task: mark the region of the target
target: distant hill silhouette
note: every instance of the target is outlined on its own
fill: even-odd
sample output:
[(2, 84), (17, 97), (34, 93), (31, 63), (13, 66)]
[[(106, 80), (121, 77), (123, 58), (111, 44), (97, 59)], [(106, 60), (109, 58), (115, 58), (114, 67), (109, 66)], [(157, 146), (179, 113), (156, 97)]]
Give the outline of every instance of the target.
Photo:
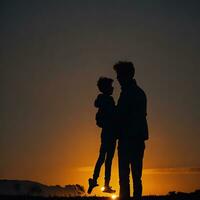
[(60, 185), (53, 186), (49, 186), (36, 182), (25, 180), (0, 180), (0, 193), (1, 197), (3, 195), (22, 196), (24, 195), (29, 196), (40, 196), (47, 197), (51, 196), (66, 197), (72, 197), (81, 196), (85, 195), (85, 191), (83, 187), (77, 184), (75, 185), (67, 185), (64, 187), (58, 186)]
[[(79, 184), (73, 185), (67, 185), (64, 187), (58, 186), (60, 185), (53, 186), (49, 186), (36, 182), (25, 180), (24, 181), (20, 180), (0, 180), (0, 200), (80, 200), (111, 200), (111, 198), (109, 197), (97, 197), (95, 196), (91, 197), (87, 197), (84, 189), (83, 186), (77, 185)], [(189, 193), (170, 191), (167, 195), (163, 195), (159, 196), (155, 195), (147, 196), (143, 196), (142, 200), (200, 200), (200, 189), (193, 192)]]

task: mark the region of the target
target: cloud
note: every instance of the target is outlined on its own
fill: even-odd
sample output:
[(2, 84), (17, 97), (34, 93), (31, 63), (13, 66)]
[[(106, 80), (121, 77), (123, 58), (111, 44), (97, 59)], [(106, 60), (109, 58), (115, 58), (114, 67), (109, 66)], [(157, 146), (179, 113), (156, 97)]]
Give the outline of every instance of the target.
[[(200, 174), (200, 167), (179, 167), (175, 168), (147, 168), (143, 169), (143, 174), (145, 175), (162, 174), (160, 175), (165, 174)], [(94, 170), (94, 166), (85, 166), (77, 168), (77, 171), (82, 172), (92, 172)], [(115, 167), (114, 171), (119, 169), (117, 169)]]
[(92, 166), (83, 166), (85, 167), (81, 167), (77, 168), (77, 171), (82, 172), (89, 172), (93, 171), (94, 167)]
[(186, 167), (180, 167), (178, 168), (156, 168), (144, 169), (143, 174), (200, 174), (200, 168), (196, 167), (198, 168)]

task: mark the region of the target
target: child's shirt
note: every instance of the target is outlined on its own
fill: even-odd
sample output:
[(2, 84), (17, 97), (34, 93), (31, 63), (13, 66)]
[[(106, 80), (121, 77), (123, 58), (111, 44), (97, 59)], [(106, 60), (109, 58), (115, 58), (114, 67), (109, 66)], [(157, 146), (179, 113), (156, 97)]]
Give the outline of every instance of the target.
[[(114, 137), (115, 131), (114, 132), (115, 126), (116, 126), (114, 122), (115, 122), (115, 104), (114, 100), (112, 96), (103, 94), (99, 94), (96, 99), (94, 104), (98, 109), (98, 111), (96, 115), (96, 122), (98, 126), (105, 130), (103, 131), (104, 135), (103, 137)], [(109, 131), (104, 131), (107, 130)], [(109, 135), (106, 135), (107, 134)]]

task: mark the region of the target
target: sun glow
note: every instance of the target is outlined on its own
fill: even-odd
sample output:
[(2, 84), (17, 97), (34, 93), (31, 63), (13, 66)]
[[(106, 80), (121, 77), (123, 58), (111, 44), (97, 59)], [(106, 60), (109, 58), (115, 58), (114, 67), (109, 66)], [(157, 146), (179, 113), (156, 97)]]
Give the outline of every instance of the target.
[(101, 187), (101, 191), (104, 191), (105, 189), (105, 187)]

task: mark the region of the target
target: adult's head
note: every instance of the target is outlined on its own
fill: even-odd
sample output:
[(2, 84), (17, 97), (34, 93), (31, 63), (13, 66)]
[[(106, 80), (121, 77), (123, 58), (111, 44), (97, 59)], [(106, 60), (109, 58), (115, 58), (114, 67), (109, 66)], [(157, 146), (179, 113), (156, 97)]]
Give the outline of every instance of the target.
[(122, 61), (120, 61), (113, 66), (113, 67), (117, 74), (117, 79), (122, 87), (127, 85), (128, 83), (129, 85), (130, 80), (132, 80), (135, 74), (135, 70), (134, 66), (132, 62)]

